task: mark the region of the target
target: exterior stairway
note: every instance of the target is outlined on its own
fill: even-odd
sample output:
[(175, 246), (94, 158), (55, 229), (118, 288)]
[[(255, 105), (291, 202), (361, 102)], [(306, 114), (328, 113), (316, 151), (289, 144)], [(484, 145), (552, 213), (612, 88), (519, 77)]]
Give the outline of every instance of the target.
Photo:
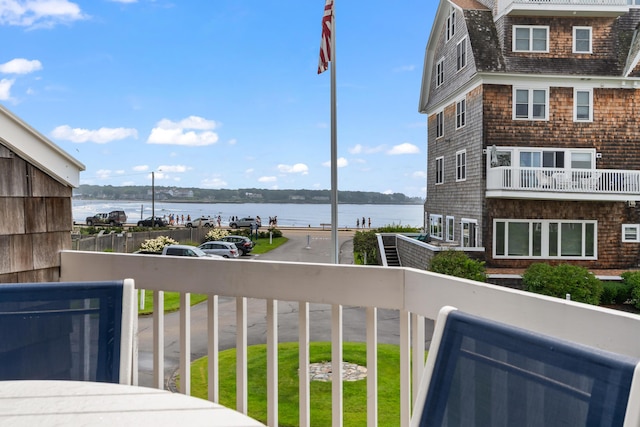
[(390, 246), (385, 244), (384, 249), (385, 255), (387, 263), (387, 266), (393, 267), (397, 267), (401, 266), (400, 260), (398, 254), (397, 249), (395, 245)]

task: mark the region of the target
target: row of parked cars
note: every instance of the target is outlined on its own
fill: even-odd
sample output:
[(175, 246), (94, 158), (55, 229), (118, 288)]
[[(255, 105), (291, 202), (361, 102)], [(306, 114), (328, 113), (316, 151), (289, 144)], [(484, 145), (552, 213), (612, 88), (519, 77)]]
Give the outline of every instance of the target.
[[(254, 248), (254, 242), (248, 238), (243, 236), (230, 235), (222, 238), (218, 241), (209, 241), (204, 243), (199, 246), (181, 245), (168, 245), (163, 248), (162, 255), (197, 257), (220, 258), (236, 258), (240, 256), (248, 254)], [(146, 253), (141, 251), (137, 253)]]

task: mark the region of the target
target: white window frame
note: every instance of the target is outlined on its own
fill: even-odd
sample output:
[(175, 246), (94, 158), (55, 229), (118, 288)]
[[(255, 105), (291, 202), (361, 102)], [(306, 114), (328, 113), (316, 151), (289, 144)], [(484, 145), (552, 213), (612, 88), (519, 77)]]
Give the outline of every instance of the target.
[(444, 135), (444, 111), (440, 111), (435, 114), (435, 120), (436, 124), (435, 129), (436, 139), (442, 138)]
[(436, 168), (435, 167), (436, 173), (435, 185), (443, 184), (444, 182), (444, 158), (443, 156), (435, 158), (435, 162)]
[[(474, 219), (462, 218), (461, 221), (461, 240), (460, 245), (463, 247), (477, 247), (478, 243), (478, 221)], [(473, 236), (470, 235), (473, 230)], [(470, 245), (473, 241), (474, 245)], [(466, 233), (468, 229), (468, 234)]]
[(441, 58), (436, 64), (436, 87), (441, 87), (444, 83), (445, 76), (444, 75), (444, 58)]
[[(593, 42), (593, 32), (592, 27), (578, 26), (573, 26), (573, 54), (591, 54), (593, 47), (592, 48)], [(588, 50), (577, 50), (577, 44), (578, 41), (577, 36), (577, 31), (586, 29), (589, 33), (589, 46)]]
[(640, 224), (622, 224), (622, 242), (633, 242), (635, 243), (640, 242)]
[(456, 71), (460, 71), (466, 67), (467, 59), (467, 37), (464, 37), (461, 41), (457, 43), (456, 48)]
[[(549, 26), (523, 25), (514, 25), (512, 29), (512, 52), (526, 52), (545, 53), (549, 53), (549, 36), (550, 38)], [(533, 36), (534, 30), (540, 30), (543, 29), (546, 31), (545, 46), (545, 50), (533, 49)], [(516, 31), (520, 29), (527, 29), (529, 33), (528, 42), (528, 49), (517, 49)]]
[(461, 150), (456, 152), (456, 181), (466, 181), (466, 150)]
[(430, 214), (429, 219), (429, 231), (430, 237), (440, 240), (444, 239), (443, 238), (443, 215)]
[[(493, 219), (493, 257), (496, 259), (551, 259), (574, 260), (594, 260), (598, 259), (598, 220), (592, 220), (530, 219)], [(509, 255), (509, 223), (529, 223), (529, 247), (527, 255)], [(578, 224), (582, 226), (582, 237), (581, 241), (582, 247), (580, 256), (562, 256), (562, 224)], [(558, 236), (557, 249), (558, 255), (551, 256), (549, 253), (550, 244), (549, 237), (549, 225), (553, 223), (558, 224)], [(504, 246), (504, 254), (497, 255), (497, 223), (505, 223), (505, 235), (503, 236)], [(586, 245), (586, 225), (593, 225), (593, 255), (586, 255), (587, 250)], [(533, 249), (534, 243), (533, 232), (535, 226), (540, 226), (540, 243), (541, 251), (540, 255), (533, 255)]]
[(455, 239), (455, 218), (452, 216), (446, 216), (446, 220), (445, 223), (446, 227), (445, 234), (445, 240), (448, 241), (454, 241)]
[[(523, 120), (548, 121), (549, 113), (549, 87), (513, 87), (513, 88), (512, 116), (513, 120)], [(534, 94), (538, 91), (543, 91), (545, 95), (545, 100), (544, 117), (533, 117), (534, 103)], [(517, 114), (517, 94), (520, 91), (528, 91), (527, 110), (527, 117), (518, 117)]]
[(452, 39), (455, 34), (456, 24), (455, 19), (456, 21), (456, 12), (455, 7), (451, 6), (450, 12), (448, 16), (447, 15), (446, 28), (446, 41), (448, 41)]
[[(573, 120), (576, 122), (593, 122), (593, 89), (589, 88), (574, 88), (574, 92), (573, 96), (574, 100), (573, 105)], [(581, 105), (578, 105), (578, 93), (580, 92), (582, 93), (587, 92), (588, 94), (588, 104), (587, 106), (589, 110), (588, 117), (586, 118), (578, 118), (578, 109)]]
[(456, 102), (456, 129), (458, 129), (463, 128), (466, 124), (466, 97), (461, 99)]

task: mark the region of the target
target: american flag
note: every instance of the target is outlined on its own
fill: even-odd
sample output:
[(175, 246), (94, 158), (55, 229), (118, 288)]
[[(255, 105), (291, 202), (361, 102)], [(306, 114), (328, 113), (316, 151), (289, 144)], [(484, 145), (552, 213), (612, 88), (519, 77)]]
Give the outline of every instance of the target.
[(326, 0), (322, 22), (322, 29), (320, 51), (318, 69), (318, 74), (320, 74), (328, 69), (328, 64), (332, 59), (331, 44), (333, 12), (333, 0)]

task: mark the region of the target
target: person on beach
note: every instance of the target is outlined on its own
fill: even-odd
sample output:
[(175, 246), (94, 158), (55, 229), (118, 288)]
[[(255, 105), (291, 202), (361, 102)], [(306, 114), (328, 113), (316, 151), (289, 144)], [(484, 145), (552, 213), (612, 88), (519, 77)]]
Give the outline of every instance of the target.
[(359, 218), (357, 218), (356, 222), (356, 226), (359, 230), (360, 226), (360, 222)]

